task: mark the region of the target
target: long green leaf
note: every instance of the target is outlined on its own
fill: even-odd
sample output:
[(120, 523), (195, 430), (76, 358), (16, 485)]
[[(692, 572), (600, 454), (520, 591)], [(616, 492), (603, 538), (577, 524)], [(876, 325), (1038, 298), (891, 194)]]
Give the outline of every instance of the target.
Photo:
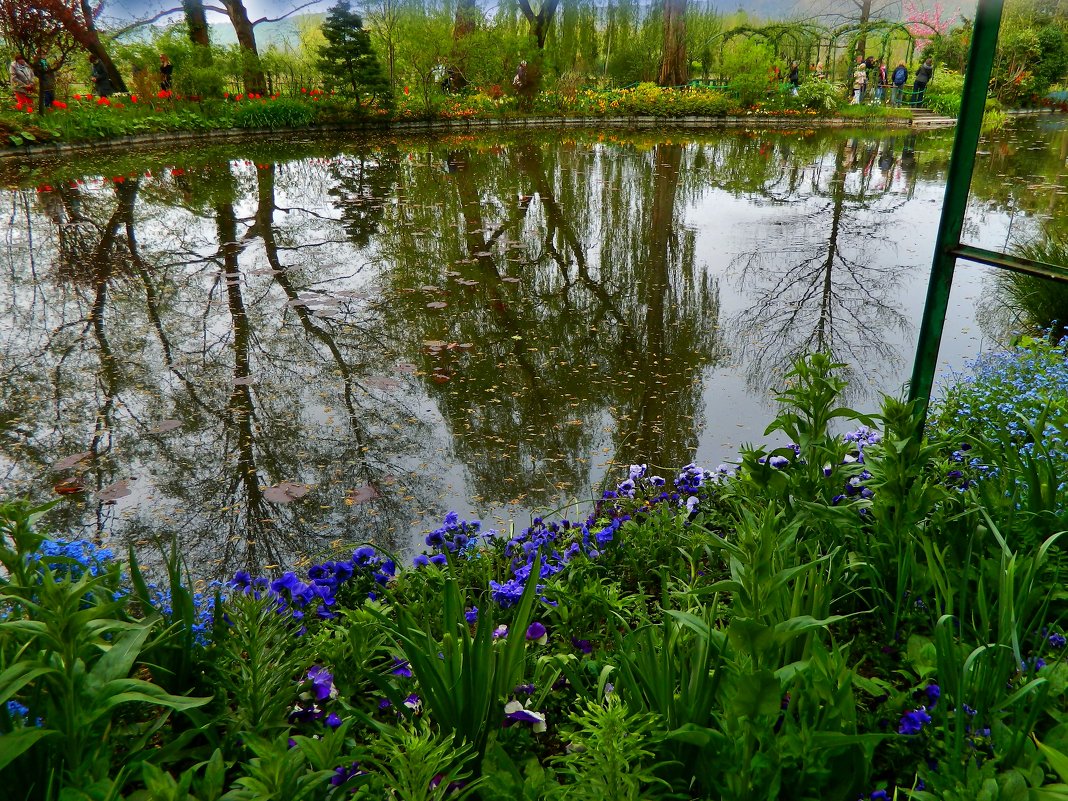
[(25, 728), (0, 736), (0, 771), (24, 753), (39, 741), (47, 737), (58, 734), (58, 732), (48, 729), (32, 727), (33, 728)]

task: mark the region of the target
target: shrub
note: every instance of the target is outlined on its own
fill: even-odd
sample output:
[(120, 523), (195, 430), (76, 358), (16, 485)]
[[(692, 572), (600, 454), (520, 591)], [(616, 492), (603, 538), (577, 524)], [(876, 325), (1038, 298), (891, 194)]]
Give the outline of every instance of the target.
[(824, 79), (815, 78), (802, 83), (798, 90), (797, 101), (805, 108), (820, 111), (832, 111), (840, 104), (844, 94), (844, 87), (840, 84), (834, 83)]
[(930, 109), (946, 116), (957, 117), (960, 111), (963, 90), (964, 78), (962, 74), (944, 68), (936, 71), (926, 90), (924, 97), (924, 103)]
[(314, 118), (314, 112), (308, 104), (294, 99), (280, 98), (273, 100), (256, 100), (240, 103), (234, 114), (233, 123), (236, 128), (267, 128), (298, 127), (310, 124)]

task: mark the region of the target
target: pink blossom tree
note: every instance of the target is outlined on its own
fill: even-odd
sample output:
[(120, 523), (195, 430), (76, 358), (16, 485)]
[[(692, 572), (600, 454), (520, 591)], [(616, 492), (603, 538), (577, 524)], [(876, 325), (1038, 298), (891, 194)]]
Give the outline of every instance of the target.
[(946, 34), (961, 15), (959, 8), (953, 12), (951, 16), (947, 16), (941, 3), (936, 2), (930, 11), (920, 6), (912, 0), (904, 0), (903, 7), (906, 28), (913, 38), (917, 52), (921, 52), (934, 37)]

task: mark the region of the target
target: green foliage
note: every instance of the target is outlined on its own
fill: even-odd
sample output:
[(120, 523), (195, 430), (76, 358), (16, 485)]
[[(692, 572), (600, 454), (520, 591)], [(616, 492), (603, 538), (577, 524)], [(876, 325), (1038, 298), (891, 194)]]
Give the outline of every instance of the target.
[[(383, 624), (400, 645), (422, 690), (422, 699), (443, 732), (451, 734), (458, 748), (466, 744), (472, 746), (472, 759), (479, 764), (485, 755), (490, 733), (499, 727), (504, 718), (504, 704), (514, 687), (523, 683), (526, 630), (532, 618), (537, 582), (528, 580), (506, 637), (498, 644), (493, 634), (496, 624), (489, 608), (481, 615), (474, 636), (466, 619), (464, 597), (459, 584), (452, 575), (446, 575), (443, 590), (443, 613), (440, 640), (405, 609), (396, 610), (396, 621), (391, 621), (379, 612)], [(405, 692), (386, 684), (384, 688), (398, 710), (404, 708)], [(537, 576), (541, 562), (537, 559), (531, 573)]]
[(663, 797), (670, 786), (656, 775), (653, 747), (659, 735), (657, 722), (652, 715), (631, 713), (616, 694), (609, 694), (603, 702), (590, 701), (570, 718), (576, 729), (571, 732), (567, 751), (553, 760), (565, 783), (550, 797), (578, 801), (646, 801)]
[(307, 641), (294, 637), (297, 626), (293, 620), (277, 613), (275, 602), (268, 599), (258, 599), (252, 595), (239, 595), (230, 600), (226, 610), (230, 625), (218, 627), (219, 638), (212, 647), (218, 650), (213, 660), (214, 666), (212, 681), (235, 713), (227, 722), (231, 731), (269, 737), (287, 726), (287, 714), (294, 701), (293, 687), (300, 681), (300, 675), (315, 662), (315, 655), (307, 653)]
[[(5, 546), (0, 554), (11, 571), (7, 580), (0, 579), (0, 607), (8, 613), (0, 625), (0, 655), (4, 656), (0, 676), (0, 706), (15, 700), (27, 707), (29, 720), (40, 718), (41, 727), (14, 728), (6, 713), (0, 719), (0, 771), (17, 772), (22, 786), (44, 796), (47, 787), (57, 781), (86, 786), (106, 779), (121, 763), (130, 768), (134, 760), (121, 758), (127, 748), (134, 753), (167, 722), (170, 712), (188, 710), (204, 705), (211, 699), (173, 695), (151, 682), (135, 676), (145, 645), (155, 626), (153, 621), (135, 621), (124, 618), (125, 598), (115, 598), (119, 568), (98, 574), (68, 569), (73, 561), (55, 556), (49, 565), (35, 563), (32, 570), (25, 564), (26, 549), (41, 541), (32, 532), (32, 521), (44, 510), (9, 504), (3, 507), (3, 532), (15, 547)], [(141, 715), (124, 726), (116, 725), (116, 718), (133, 704)]]
[(844, 96), (844, 88), (839, 84), (826, 80), (813, 78), (802, 83), (798, 90), (797, 100), (805, 108), (820, 111), (832, 111), (842, 104), (842, 100)]
[[(997, 296), (1016, 317), (1010, 322), (1011, 330), (1035, 334), (1068, 323), (1068, 284), (1008, 271), (1000, 271), (995, 277), (998, 291)], [(1022, 257), (1055, 265), (1068, 265), (1068, 240), (1063, 236), (1050, 235), (1016, 248)]]
[(947, 116), (955, 117), (959, 116), (962, 99), (964, 78), (962, 74), (945, 69), (936, 69), (935, 73), (924, 94), (924, 105), (937, 113)]
[(321, 30), (327, 43), (319, 48), (319, 68), (325, 77), (328, 86), (334, 86), (344, 95), (357, 98), (365, 94), (386, 102), (391, 101), (392, 93), (377, 57), (372, 47), (369, 33), (363, 29), (363, 23), (359, 14), (353, 12), (348, 0), (342, 0), (329, 9)]
[(774, 52), (765, 43), (746, 37), (733, 37), (726, 47), (720, 68), (728, 80), (730, 89), (737, 97), (742, 106), (752, 105), (768, 91), (772, 65), (774, 61)]
[(313, 109), (307, 104), (294, 99), (280, 98), (272, 101), (264, 100), (250, 101), (239, 105), (233, 115), (233, 126), (240, 128), (267, 128), (300, 127), (310, 124), (314, 118)]
[(399, 801), (440, 801), (447, 798), (460, 800), (471, 796), (480, 787), (481, 779), (471, 780), (471, 773), (463, 767), (471, 761), (472, 755), (470, 745), (457, 746), (452, 738), (434, 734), (424, 724), (408, 723), (397, 726), (382, 726), (379, 730), (379, 737), (371, 742), (361, 762), (383, 777), (391, 795)]
[(294, 801), (309, 801), (323, 797), (333, 774), (332, 766), (343, 763), (344, 730), (327, 735), (325, 741), (318, 742), (306, 737), (296, 737), (291, 747), (286, 737), (264, 738), (245, 736), (245, 742), (253, 757), (242, 765), (242, 775), (234, 781), (235, 788), (221, 797), (226, 801), (274, 801), (278, 799), (290, 799)]

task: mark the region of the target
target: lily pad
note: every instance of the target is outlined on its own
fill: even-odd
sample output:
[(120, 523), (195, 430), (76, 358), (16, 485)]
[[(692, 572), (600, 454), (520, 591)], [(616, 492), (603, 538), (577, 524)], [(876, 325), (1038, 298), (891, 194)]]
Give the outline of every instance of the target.
[(98, 493), (98, 497), (101, 501), (108, 502), (112, 502), (132, 494), (131, 482), (137, 479), (133, 478), (121, 479), (104, 488)]
[(352, 504), (359, 504), (375, 500), (381, 496), (375, 486), (368, 484), (349, 490), (346, 497), (346, 502)]
[(287, 504), (304, 496), (309, 492), (309, 487), (305, 485), (287, 481), (283, 481), (276, 485), (269, 487), (263, 491), (263, 495), (264, 499), (272, 503)]
[(85, 466), (82, 463), (91, 459), (93, 455), (91, 451), (87, 451), (70, 455), (62, 459), (51, 467), (55, 471), (60, 472), (72, 469), (81, 466)]

